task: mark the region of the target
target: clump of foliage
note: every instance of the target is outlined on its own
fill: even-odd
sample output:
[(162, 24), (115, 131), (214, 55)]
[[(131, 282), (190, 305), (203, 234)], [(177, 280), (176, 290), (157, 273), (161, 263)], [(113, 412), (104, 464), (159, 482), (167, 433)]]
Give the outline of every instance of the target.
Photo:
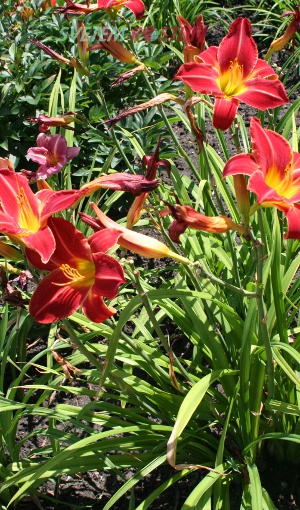
[[(300, 166), (298, 112), (299, 8), (288, 2), (248, 2), (240, 18), (240, 6), (230, 1), (225, 9), (212, 2), (168, 0), (164, 3), (136, 0), (73, 4), (70, 0), (20, 1), (1, 5), (1, 45), (0, 224), (0, 270), (2, 293), (0, 335), (0, 508), (14, 506), (26, 496), (45, 498), (42, 487), (49, 478), (58, 486), (61, 475), (106, 469), (123, 477), (123, 469), (134, 468), (134, 473), (105, 504), (106, 510), (130, 493), (129, 509), (145, 510), (167, 489), (198, 469), (204, 474), (183, 503), (181, 509), (230, 509), (230, 486), (234, 480), (242, 485), (241, 508), (276, 509), (276, 504), (262, 485), (258, 460), (299, 465), (300, 421), (300, 334), (299, 314)], [(140, 502), (135, 504), (135, 487), (142, 478), (169, 463), (174, 474)], [(55, 396), (67, 394), (86, 397), (84, 407), (61, 403)], [(19, 424), (34, 417), (43, 423), (19, 439)], [(24, 454), (26, 442), (42, 436), (44, 444)], [(187, 140), (178, 137), (178, 126), (184, 128)], [(215, 44), (206, 43), (222, 32)], [(52, 501), (61, 503), (58, 491)]]

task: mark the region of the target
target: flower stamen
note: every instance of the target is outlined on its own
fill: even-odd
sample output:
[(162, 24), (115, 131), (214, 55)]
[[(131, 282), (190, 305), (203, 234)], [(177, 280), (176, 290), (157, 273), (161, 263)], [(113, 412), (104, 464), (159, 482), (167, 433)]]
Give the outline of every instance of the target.
[[(35, 233), (39, 228), (39, 222), (33, 213), (32, 209), (27, 196), (23, 187), (21, 187), (17, 196), (17, 203), (19, 207), (19, 223), (20, 227)], [(26, 233), (23, 234), (26, 235)]]
[(73, 286), (78, 285), (82, 286), (83, 284), (88, 285), (92, 285), (95, 275), (94, 264), (85, 260), (83, 265), (82, 263), (82, 273), (77, 270), (79, 269), (72, 267), (68, 263), (63, 263), (60, 267), (65, 277), (71, 281), (61, 284), (55, 283), (55, 285), (62, 286), (68, 285)]
[(238, 94), (241, 94), (244, 88), (244, 78), (243, 65), (240, 65), (237, 58), (232, 61), (230, 61), (230, 65), (228, 71), (222, 75), (219, 79), (219, 84), (220, 88), (224, 93), (228, 97), (232, 97)]

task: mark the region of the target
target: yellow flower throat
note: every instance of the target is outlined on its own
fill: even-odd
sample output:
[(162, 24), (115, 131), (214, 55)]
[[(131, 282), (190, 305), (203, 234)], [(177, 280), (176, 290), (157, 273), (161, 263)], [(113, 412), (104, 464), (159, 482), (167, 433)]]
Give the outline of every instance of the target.
[(247, 89), (244, 85), (243, 66), (238, 63), (238, 59), (235, 57), (234, 61), (230, 61), (230, 65), (228, 70), (221, 74), (217, 81), (219, 87), (224, 93), (228, 98), (233, 97), (242, 93)]

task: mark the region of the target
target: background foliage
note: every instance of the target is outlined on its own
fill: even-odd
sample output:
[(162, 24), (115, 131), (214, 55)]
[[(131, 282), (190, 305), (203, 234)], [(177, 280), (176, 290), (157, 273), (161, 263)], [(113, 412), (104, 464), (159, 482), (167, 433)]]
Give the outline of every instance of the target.
[[(74, 188), (110, 170), (142, 173), (141, 157), (153, 153), (160, 136), (162, 140), (160, 156), (171, 162), (171, 174), (149, 198), (149, 215), (144, 215), (136, 227), (163, 239), (171, 248), (190, 258), (191, 266), (181, 266), (168, 259), (153, 263), (120, 250), (115, 254), (123, 258), (127, 281), (113, 303), (118, 315), (102, 324), (91, 324), (81, 312), (49, 327), (34, 322), (26, 308), (16, 309), (3, 301), (1, 308), (0, 341), (0, 447), (1, 509), (19, 503), (26, 495), (47, 500), (41, 486), (49, 479), (58, 487), (52, 501), (62, 503), (58, 489), (61, 475), (107, 470), (120, 476), (125, 483), (101, 508), (109, 510), (126, 494), (132, 494), (124, 503), (128, 509), (146, 510), (165, 490), (194, 471), (203, 469), (202, 481), (195, 483), (180, 509), (230, 509), (230, 487), (233, 481), (242, 487), (240, 509), (275, 509), (276, 504), (261, 484), (259, 462), (295, 464), (295, 484), (300, 456), (300, 405), (299, 240), (284, 241), (282, 215), (272, 208), (256, 212), (252, 227), (257, 246), (231, 232), (221, 235), (189, 230), (181, 238), (181, 247), (175, 247), (168, 237), (170, 219), (159, 214), (175, 193), (184, 204), (190, 205), (208, 215), (229, 214), (238, 223), (240, 216), (235, 202), (232, 183), (222, 180), (223, 165), (237, 150), (229, 135), (211, 130), (211, 110), (198, 104), (196, 113), (209, 142), (198, 156), (185, 112), (174, 103), (144, 111), (121, 121), (111, 132), (101, 123), (122, 110), (162, 93), (182, 94), (182, 84), (172, 80), (182, 61), (183, 43), (163, 27), (176, 27), (179, 13), (192, 23), (201, 12), (209, 29), (208, 44), (218, 44), (242, 9), (238, 2), (204, 2), (173, 0), (146, 2), (146, 15), (140, 22), (126, 9), (111, 28), (123, 36), (124, 42), (151, 70), (151, 75), (139, 74), (118, 88), (110, 83), (129, 67), (101, 51), (90, 52), (88, 78), (51, 59), (30, 41), (33, 37), (66, 57), (77, 55), (76, 20), (67, 20), (40, 2), (28, 0), (24, 6), (34, 10), (29, 19), (22, 17), (23, 6), (7, 1), (0, 7), (1, 52), (0, 157), (9, 157), (17, 169), (36, 170), (36, 164), (25, 159), (28, 148), (34, 146), (38, 130), (26, 120), (43, 112), (52, 116), (71, 110), (79, 113), (81, 122), (73, 132), (63, 131), (70, 145), (81, 146), (80, 155), (50, 182), (55, 189)], [(286, 137), (295, 151), (299, 151), (298, 98), (299, 33), (294, 53), (289, 46), (271, 61), (280, 68), (291, 101), (287, 107), (257, 114), (266, 125)], [(242, 14), (251, 18), (255, 40), (263, 56), (272, 41), (284, 31), (289, 19), (280, 17), (285, 10), (295, 10), (291, 2), (247, 1)], [(124, 193), (102, 191), (92, 198), (105, 212), (122, 224), (133, 199)], [(172, 476), (141, 502), (135, 504), (135, 488), (141, 479), (169, 462), (175, 468)], [(110, 24), (105, 13), (94, 13), (83, 18), (91, 45), (96, 42), (103, 23)], [(248, 128), (249, 112), (243, 109), (238, 117), (238, 141), (243, 151), (250, 151)], [(12, 279), (26, 269), (23, 261), (11, 265), (2, 259), (1, 263)], [(152, 40), (130, 38), (136, 28), (156, 27)], [(41, 424), (20, 436), (20, 424), (30, 423), (34, 417)], [(84, 398), (82, 407), (65, 403), (66, 394)], [(74, 224), (87, 235), (92, 231), (74, 215)], [(27, 451), (26, 443), (41, 437), (42, 445)], [(124, 469), (135, 468), (132, 478), (124, 480)], [(184, 128), (188, 143), (177, 137), (178, 130)], [(29, 285), (21, 292), (28, 299), (32, 290)], [(90, 214), (88, 201), (80, 207)], [(267, 345), (273, 362), (269, 367)], [(259, 293), (260, 306), (253, 295)]]

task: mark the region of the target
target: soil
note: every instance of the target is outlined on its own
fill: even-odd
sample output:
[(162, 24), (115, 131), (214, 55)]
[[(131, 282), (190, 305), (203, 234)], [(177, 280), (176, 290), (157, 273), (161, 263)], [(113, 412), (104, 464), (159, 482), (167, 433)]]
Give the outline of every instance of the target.
[[(82, 509), (103, 510), (104, 506), (123, 484), (125, 480), (129, 479), (135, 474), (135, 469), (125, 469), (122, 474), (124, 479), (112, 472), (98, 471), (79, 473), (73, 476), (63, 475), (57, 484), (49, 480), (39, 488), (39, 498), (32, 496), (27, 496), (16, 506), (16, 510), (51, 510)], [(300, 477), (299, 466), (285, 463), (279, 464), (274, 462), (273, 458), (264, 457), (258, 459), (257, 463), (263, 486), (268, 492), (277, 510), (300, 510)], [(179, 510), (190, 493), (208, 472), (203, 470), (196, 470), (165, 491), (149, 506), (149, 510)], [(137, 484), (135, 490), (135, 508), (148, 496), (165, 481), (175, 474), (174, 469), (167, 465), (163, 465), (148, 475)], [(19, 421), (17, 440), (21, 441), (28, 433), (47, 427), (47, 423), (43, 418), (30, 416)], [(74, 396), (62, 392), (53, 396), (51, 403), (52, 407), (59, 403), (76, 406), (82, 408), (90, 401), (89, 397), (83, 396)], [(49, 443), (48, 438), (35, 434), (23, 444), (21, 456), (26, 456), (38, 448), (46, 447)], [(241, 503), (242, 488), (239, 482), (234, 480), (231, 484), (230, 495), (230, 510), (239, 510)], [(187, 358), (192, 345), (179, 339), (175, 352), (176, 356)], [(27, 350), (27, 359), (30, 359), (40, 351), (45, 349), (46, 343), (42, 339)], [(130, 492), (113, 505), (113, 510), (123, 510), (129, 508)], [(60, 430), (71, 432), (71, 423), (66, 422), (56, 425)], [(168, 331), (173, 326), (173, 333), (180, 335), (179, 330), (171, 324), (167, 324)], [(94, 426), (101, 431), (100, 427)]]
[[(70, 476), (65, 475), (61, 477), (57, 486), (50, 480), (40, 488), (40, 498), (27, 497), (15, 508), (26, 510), (42, 509), (49, 510), (60, 510), (80, 508), (96, 510), (102, 510), (111, 497), (123, 485), (123, 480), (119, 477), (110, 472), (103, 472), (93, 471)], [(300, 509), (300, 474), (295, 472), (297, 467), (285, 464), (277, 465), (270, 459), (266, 458), (259, 461), (259, 468), (263, 485), (269, 493), (277, 509), (282, 510)], [(193, 489), (207, 473), (199, 470), (192, 473), (163, 493), (148, 509), (153, 510), (179, 510), (187, 497)], [(150, 494), (164, 481), (174, 474), (174, 470), (167, 465), (159, 468), (138, 483), (135, 492), (135, 507)], [(182, 145), (191, 156), (195, 163), (197, 163), (197, 145), (191, 155), (191, 146), (194, 142), (192, 136), (187, 134), (182, 123), (177, 124), (176, 133)], [(19, 422), (18, 441), (30, 432), (46, 424), (37, 418), (32, 418), (28, 420), (24, 418)], [(24, 444), (22, 451), (23, 456), (35, 449), (45, 446), (45, 438), (38, 436), (34, 436)], [(239, 510), (241, 502), (241, 486), (233, 482), (231, 492), (231, 510)], [(64, 403), (83, 407), (88, 401), (87, 397), (75, 397), (65, 394), (60, 397)], [(114, 510), (122, 510), (129, 507), (129, 493), (113, 506)], [(182, 159), (177, 159), (176, 163), (180, 171), (191, 177), (189, 168)], [(28, 351), (28, 359), (38, 352), (37, 350), (45, 347), (41, 344), (33, 347)], [(214, 131), (211, 127), (206, 134), (209, 144), (214, 145)], [(248, 117), (253, 114), (249, 107), (242, 106), (239, 111)], [(130, 469), (124, 471), (123, 475), (127, 479), (133, 476), (134, 471)], [(178, 350), (178, 356), (182, 355), (182, 347), (179, 343)], [(298, 78), (295, 71), (295, 76), (291, 76), (288, 80), (292, 81)], [(219, 34), (213, 34), (214, 40), (220, 40)], [(232, 155), (236, 153), (232, 142)], [(192, 348), (185, 343), (185, 349)], [(67, 428), (68, 423), (59, 426)], [(174, 328), (173, 333), (179, 333)], [(184, 357), (188, 353), (184, 352)]]

